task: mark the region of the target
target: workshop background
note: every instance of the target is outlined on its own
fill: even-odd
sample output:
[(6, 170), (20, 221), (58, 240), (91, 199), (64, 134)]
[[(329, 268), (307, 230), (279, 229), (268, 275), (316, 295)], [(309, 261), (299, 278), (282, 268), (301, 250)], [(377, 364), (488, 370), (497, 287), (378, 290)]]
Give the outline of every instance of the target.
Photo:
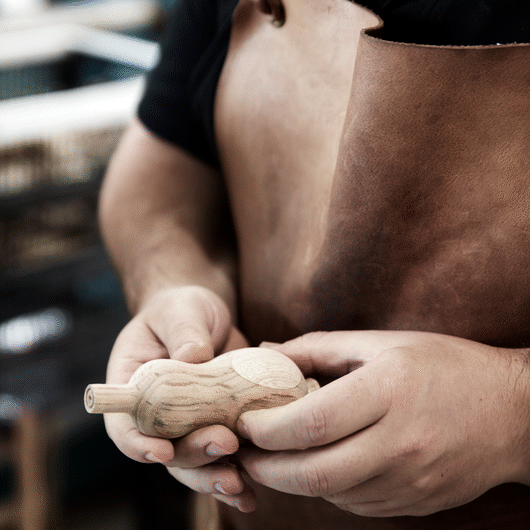
[(188, 492), (168, 475), (163, 466), (134, 463), (120, 453), (106, 435), (101, 416), (86, 414), (83, 403), (84, 389), (88, 383), (104, 382), (106, 364), (114, 339), (128, 319), (117, 280), (99, 239), (96, 218), (98, 191), (108, 159), (126, 125), (134, 115), (147, 71), (157, 62), (157, 40), (175, 0), (0, 0), (0, 530), (103, 530), (186, 529)]

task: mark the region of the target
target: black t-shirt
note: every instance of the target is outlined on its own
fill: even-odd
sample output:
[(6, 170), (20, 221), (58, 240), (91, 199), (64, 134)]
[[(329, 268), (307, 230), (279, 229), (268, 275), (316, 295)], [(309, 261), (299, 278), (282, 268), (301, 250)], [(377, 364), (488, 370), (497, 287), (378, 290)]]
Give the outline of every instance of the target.
[(226, 56), (230, 32), (231, 16), (239, 0), (179, 0), (172, 13), (161, 42), (161, 57), (158, 64), (148, 77), (147, 88), (138, 108), (138, 115), (143, 124), (154, 133), (165, 140), (180, 146), (196, 157), (210, 164), (218, 164), (213, 129), (213, 102), (218, 79)]
[[(213, 127), (213, 103), (218, 80), (227, 51), (230, 31), (231, 16), (238, 0), (179, 0), (173, 11), (161, 44), (161, 61), (149, 75), (146, 90), (139, 107), (138, 116), (145, 126), (158, 136), (183, 148), (197, 158), (214, 165), (218, 163)], [(530, 43), (530, 0), (365, 0), (360, 2), (382, 18), (385, 24), (383, 38), (396, 41), (438, 45), (477, 45), (519, 42)]]

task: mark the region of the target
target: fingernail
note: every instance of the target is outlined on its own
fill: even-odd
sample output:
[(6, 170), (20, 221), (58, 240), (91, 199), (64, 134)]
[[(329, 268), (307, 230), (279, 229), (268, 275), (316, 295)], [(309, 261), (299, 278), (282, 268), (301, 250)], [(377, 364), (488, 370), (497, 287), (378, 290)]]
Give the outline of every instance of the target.
[(214, 495), (217, 499), (224, 503), (241, 511), (240, 508), (240, 503), (238, 499), (234, 497), (227, 495), (222, 494), (224, 495), (222, 496)]
[(244, 513), (248, 513), (254, 511), (257, 507), (257, 503), (252, 499), (242, 499), (241, 497), (228, 495), (223, 494), (223, 496), (214, 495), (215, 498), (226, 504), (235, 508)]
[(193, 342), (188, 342), (179, 347), (171, 357), (186, 362), (196, 362), (205, 361), (209, 359), (204, 358), (204, 353), (205, 343)]
[(145, 456), (145, 458), (149, 461), (153, 463), (162, 463), (164, 462), (151, 453), (147, 453)]
[(238, 432), (240, 436), (246, 439), (251, 439), (250, 434), (246, 425), (242, 420), (238, 420), (236, 426)]
[(220, 493), (224, 495), (230, 496), (231, 494), (226, 490), (223, 487), (219, 482), (215, 482), (217, 483), (214, 483), (214, 489)]
[(248, 513), (252, 512), (256, 510), (257, 506), (256, 502), (252, 500), (246, 500), (246, 502), (238, 501), (237, 505), (235, 506), (243, 513)]
[(177, 355), (178, 354), (186, 353), (194, 349), (196, 349), (200, 348), (204, 346), (204, 344), (199, 344), (195, 342), (189, 342), (180, 346), (176, 351)]
[(225, 503), (243, 512), (242, 508), (242, 504), (239, 498), (232, 496), (228, 497), (225, 497), (223, 500)]
[(205, 447), (205, 452), (208, 456), (212, 457), (216, 457), (216, 458), (228, 455), (230, 453), (222, 449), (218, 446), (212, 442)]

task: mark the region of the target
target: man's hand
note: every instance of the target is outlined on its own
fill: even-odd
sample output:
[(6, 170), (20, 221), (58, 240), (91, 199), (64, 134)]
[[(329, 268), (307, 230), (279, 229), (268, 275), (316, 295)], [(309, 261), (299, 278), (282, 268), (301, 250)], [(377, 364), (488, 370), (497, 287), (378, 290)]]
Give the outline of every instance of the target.
[[(151, 297), (119, 335), (112, 351), (107, 370), (107, 383), (126, 384), (136, 370), (145, 362), (160, 358), (169, 358), (195, 363), (209, 361), (214, 355), (248, 346), (246, 340), (232, 324), (228, 308), (216, 294), (202, 287), (181, 287), (160, 292)], [(146, 436), (139, 432), (128, 415), (116, 414), (106, 414), (104, 420), (110, 437), (124, 454), (140, 462), (155, 462), (164, 464), (176, 479), (198, 492), (213, 494), (219, 499), (244, 511), (254, 508), (254, 494), (244, 483), (235, 467), (226, 463), (217, 463), (218, 458), (235, 453), (239, 447), (238, 439), (229, 429), (220, 425), (211, 426), (198, 430), (175, 442)]]
[(528, 428), (530, 409), (528, 352), (494, 348), (458, 338), (426, 333), (357, 331), (310, 334), (281, 345), (266, 344), (291, 357), (307, 375), (322, 374), (339, 378), (302, 399), (276, 409), (248, 412), (241, 416), (238, 426), (241, 433), (258, 447), (242, 450), (241, 463), (254, 480), (276, 490), (298, 495), (321, 497), (347, 511), (366, 516), (425, 515), (469, 502), (494, 486), (507, 482), (530, 482), (530, 446)]

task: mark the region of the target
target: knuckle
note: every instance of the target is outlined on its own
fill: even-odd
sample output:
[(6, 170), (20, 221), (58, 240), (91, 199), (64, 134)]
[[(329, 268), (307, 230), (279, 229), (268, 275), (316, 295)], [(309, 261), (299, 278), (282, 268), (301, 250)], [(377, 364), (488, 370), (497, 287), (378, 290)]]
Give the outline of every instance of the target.
[(396, 457), (405, 460), (415, 460), (420, 461), (433, 451), (433, 447), (435, 442), (434, 438), (435, 436), (431, 430), (419, 428), (406, 436), (396, 448)]
[(303, 433), (303, 439), (301, 440), (302, 448), (304, 448), (321, 445), (325, 443), (328, 430), (328, 421), (325, 411), (317, 407), (309, 407), (299, 416), (299, 432)]
[(421, 499), (428, 496), (434, 488), (434, 481), (432, 476), (427, 475), (423, 475), (420, 477), (413, 481), (410, 488), (410, 496), (416, 500)]
[(385, 354), (389, 357), (389, 361), (392, 365), (393, 370), (400, 375), (403, 380), (407, 380), (407, 376), (413, 375), (415, 369), (414, 352), (412, 348), (406, 347), (395, 347), (386, 351)]
[[(418, 477), (411, 481), (411, 483), (408, 489), (408, 498), (413, 499), (415, 506), (424, 506), (426, 501), (435, 497), (437, 492), (444, 487), (443, 482), (443, 477), (444, 473), (439, 473), (431, 470), (422, 474)], [(464, 499), (461, 504), (466, 502)]]
[(322, 497), (327, 496), (330, 492), (330, 486), (328, 478), (326, 474), (314, 464), (304, 466), (300, 474), (296, 476), (297, 484), (303, 495), (311, 497)]
[(174, 337), (175, 341), (179, 343), (184, 342), (188, 340), (193, 339), (204, 334), (204, 330), (198, 323), (194, 322), (190, 322), (183, 320), (177, 321), (172, 321), (172, 325), (168, 328)]
[(298, 339), (300, 342), (300, 347), (304, 348), (305, 347), (310, 348), (315, 346), (327, 336), (329, 332), (319, 331), (315, 331), (304, 334)]

